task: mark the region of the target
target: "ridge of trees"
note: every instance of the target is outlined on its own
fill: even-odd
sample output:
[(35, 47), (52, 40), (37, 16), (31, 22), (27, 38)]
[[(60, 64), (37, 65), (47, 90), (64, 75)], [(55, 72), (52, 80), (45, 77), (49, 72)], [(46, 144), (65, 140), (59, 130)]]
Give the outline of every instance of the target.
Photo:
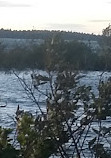
[(16, 30), (10, 30), (12, 29), (6, 30), (2, 28), (1, 30), (0, 28), (0, 38), (10, 38), (25, 39), (42, 39), (46, 40), (47, 38), (52, 37), (53, 34), (61, 33), (63, 37), (63, 39), (68, 40), (97, 40), (97, 41), (102, 37), (99, 35), (90, 34), (86, 33), (88, 34), (84, 33), (75, 32), (67, 31), (69, 32), (63, 31), (61, 31), (57, 30), (59, 31), (53, 30), (52, 31), (46, 30), (18, 30), (20, 31)]
[[(99, 49), (98, 48), (97, 53), (93, 53), (89, 43), (89, 45), (84, 44), (82, 41), (74, 40), (70, 40), (68, 41), (63, 38), (64, 33), (60, 32), (49, 31), (50, 35), (41, 45), (37, 45), (36, 43), (31, 42), (26, 45), (21, 46), (17, 45), (14, 48), (7, 52), (5, 52), (5, 47), (2, 42), (1, 44), (0, 42), (0, 69), (14, 69), (12, 68), (20, 69), (33, 68), (44, 69), (45, 67), (46, 62), (51, 62), (47, 59), (50, 58), (48, 55), (47, 45), (49, 45), (52, 50), (52, 54), (49, 54), (54, 57), (56, 56), (57, 57), (56, 62), (54, 59), (53, 65), (54, 63), (57, 67), (57, 65), (60, 60), (61, 59), (72, 67), (77, 70), (107, 70), (111, 71), (111, 41), (111, 37), (104, 37), (103, 35), (99, 41), (100, 46), (101, 44), (101, 50)], [(54, 69), (54, 65), (53, 66)]]

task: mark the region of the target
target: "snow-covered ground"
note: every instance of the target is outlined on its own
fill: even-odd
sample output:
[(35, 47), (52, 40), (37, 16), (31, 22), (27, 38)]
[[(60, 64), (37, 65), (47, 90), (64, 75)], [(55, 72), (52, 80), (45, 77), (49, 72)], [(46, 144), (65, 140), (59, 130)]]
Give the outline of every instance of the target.
[[(36, 113), (37, 109), (37, 105), (36, 105), (28, 98), (24, 89), (21, 85), (17, 78), (14, 74), (9, 74), (4, 72), (0, 72), (0, 106), (8, 104), (7, 105), (6, 107), (0, 107), (0, 124), (6, 127), (10, 127), (13, 123), (12, 117), (14, 117), (18, 104), (19, 104), (21, 109), (23, 109), (27, 111), (31, 111), (32, 113)], [(80, 79), (79, 85), (83, 85), (83, 84), (92, 86), (92, 88), (95, 94), (97, 94), (98, 93), (97, 88), (97, 86), (101, 77), (102, 72), (100, 72), (96, 71), (97, 72), (83, 72), (80, 74), (85, 75), (84, 77)], [(20, 77), (25, 78), (25, 79), (31, 87), (31, 71), (27, 71), (25, 72), (20, 72), (19, 75)], [(43, 109), (44, 111), (45, 109), (45, 102), (46, 98), (44, 95), (40, 95), (36, 92), (35, 94), (37, 99), (39, 102), (39, 103)], [(111, 76), (111, 73), (109, 72), (104, 72), (102, 76), (102, 79), (106, 80), (107, 78)], [(50, 86), (46, 84), (40, 87), (42, 91), (43, 93), (44, 91), (45, 94), (49, 87)], [(39, 73), (43, 74), (47, 72), (42, 71)]]
[[(14, 127), (14, 123), (13, 119), (15, 118), (15, 113), (18, 105), (19, 103), (20, 109), (31, 112), (35, 115), (38, 110), (37, 105), (31, 100), (30, 100), (26, 94), (26, 92), (22, 86), (21, 85), (18, 79), (15, 74), (11, 73), (0, 72), (0, 106), (4, 105), (8, 105), (5, 107), (0, 107), (0, 125), (2, 125), (4, 127)], [(111, 72), (101, 72), (95, 71), (93, 72), (80, 72), (81, 76), (85, 76), (80, 79), (79, 85), (87, 85), (92, 86), (93, 92), (96, 94), (98, 94), (97, 87), (101, 78), (103, 80), (109, 79), (107, 78), (111, 76)], [(33, 92), (35, 93), (37, 100), (43, 111), (45, 111), (46, 110), (45, 105), (46, 96), (40, 94), (34, 91)], [(22, 78), (24, 78), (27, 84), (31, 86), (32, 85), (31, 78), (31, 71), (28, 71), (24, 72), (24, 71), (17, 74)], [(49, 85), (47, 84), (40, 86), (40, 90), (44, 93), (46, 93), (49, 89)], [(110, 126), (111, 118), (107, 118), (109, 119), (103, 121), (103, 123), (106, 127)], [(88, 138), (87, 142), (90, 141), (92, 135), (92, 131), (90, 131), (87, 138)], [(47, 75), (45, 71), (38, 71), (38, 73), (45, 75)], [(97, 124), (95, 121), (92, 125), (92, 127), (97, 128)], [(89, 153), (88, 154), (86, 150), (86, 155), (90, 154)]]

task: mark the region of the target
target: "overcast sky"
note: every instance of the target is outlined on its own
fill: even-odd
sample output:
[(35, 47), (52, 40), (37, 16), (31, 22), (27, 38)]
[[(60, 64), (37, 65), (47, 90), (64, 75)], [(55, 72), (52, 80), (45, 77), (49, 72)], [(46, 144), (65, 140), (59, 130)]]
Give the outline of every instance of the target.
[(101, 34), (103, 29), (108, 26), (111, 21), (111, 0), (0, 0), (0, 28), (16, 30), (23, 29), (29, 30), (36, 29), (40, 29), (45, 30), (43, 29), (52, 30), (62, 30), (80, 32), (88, 33)]

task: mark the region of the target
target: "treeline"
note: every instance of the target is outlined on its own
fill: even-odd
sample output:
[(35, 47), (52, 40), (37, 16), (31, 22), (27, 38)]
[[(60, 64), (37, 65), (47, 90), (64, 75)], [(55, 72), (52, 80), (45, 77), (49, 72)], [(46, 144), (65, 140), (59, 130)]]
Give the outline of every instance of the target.
[(65, 64), (70, 66), (72, 69), (81, 70), (111, 70), (111, 50), (109, 46), (107, 49), (103, 49), (102, 51), (97, 53), (93, 53), (91, 49), (83, 43), (82, 42), (74, 41), (76, 40), (69, 42), (70, 41), (65, 41), (61, 38), (60, 34), (58, 34), (52, 38), (48, 38), (44, 43), (45, 44), (37, 45), (33, 44), (28, 47), (22, 47), (22, 48), (18, 46), (9, 52), (4, 52), (4, 48), (1, 43), (0, 48), (0, 69), (14, 69), (12, 68), (19, 69), (25, 69), (29, 68), (33, 69), (37, 68), (40, 69), (44, 69), (47, 67), (51, 69), (57, 69), (59, 64), (60, 65)]
[(6, 30), (2, 28), (1, 30), (0, 28), (0, 38), (7, 38), (22, 39), (41, 39), (45, 40), (48, 39), (48, 38), (53, 36), (54, 34), (61, 33), (62, 36), (64, 40), (94, 40), (98, 41), (101, 37), (102, 36), (98, 36), (93, 34), (80, 33), (76, 32), (56, 31), (52, 30), (54, 31), (43, 30), (18, 30), (20, 31), (14, 30), (12, 31), (11, 29), (7, 30)]

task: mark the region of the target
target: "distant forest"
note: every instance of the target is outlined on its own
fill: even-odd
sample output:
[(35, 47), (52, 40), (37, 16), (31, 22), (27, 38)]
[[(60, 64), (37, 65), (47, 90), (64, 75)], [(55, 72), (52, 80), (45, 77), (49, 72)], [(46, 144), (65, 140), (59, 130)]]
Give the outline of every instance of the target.
[[(58, 64), (62, 69), (62, 66), (67, 65), (72, 69), (81, 70), (98, 70), (107, 71), (105, 70), (111, 71), (111, 37), (92, 35), (94, 34), (89, 34), (73, 32), (57, 31), (45, 31), (47, 30), (42, 31), (38, 30), (26, 31), (27, 30), (19, 31), (14, 31), (1, 29), (0, 32), (0, 38), (4, 38), (23, 39), (43, 39), (44, 43), (38, 45), (34, 43), (33, 42), (28, 45), (24, 45), (24, 47), (18, 46), (18, 45), (11, 50), (7, 52), (5, 52), (5, 50), (4, 46), (1, 41), (0, 46), (0, 70), (5, 69), (9, 70), (14, 68), (19, 69), (25, 69), (29, 68), (34, 69), (38, 68), (39, 69), (44, 69), (48, 68), (52, 69), (50, 70), (59, 69)], [(90, 41), (95, 41), (100, 45), (100, 49), (98, 49), (95, 54), (90, 45)], [(84, 42), (85, 40), (89, 41), (89, 45), (85, 44)]]
[(12, 31), (11, 29), (7, 30), (6, 30), (2, 28), (1, 30), (0, 28), (0, 38), (8, 38), (23, 39), (41, 39), (45, 40), (51, 37), (55, 34), (57, 33), (61, 33), (63, 39), (68, 40), (94, 40), (98, 41), (101, 37), (102, 36), (91, 34), (82, 33), (74, 32), (59, 31), (55, 31), (41, 30), (18, 30), (20, 31), (14, 30)]

